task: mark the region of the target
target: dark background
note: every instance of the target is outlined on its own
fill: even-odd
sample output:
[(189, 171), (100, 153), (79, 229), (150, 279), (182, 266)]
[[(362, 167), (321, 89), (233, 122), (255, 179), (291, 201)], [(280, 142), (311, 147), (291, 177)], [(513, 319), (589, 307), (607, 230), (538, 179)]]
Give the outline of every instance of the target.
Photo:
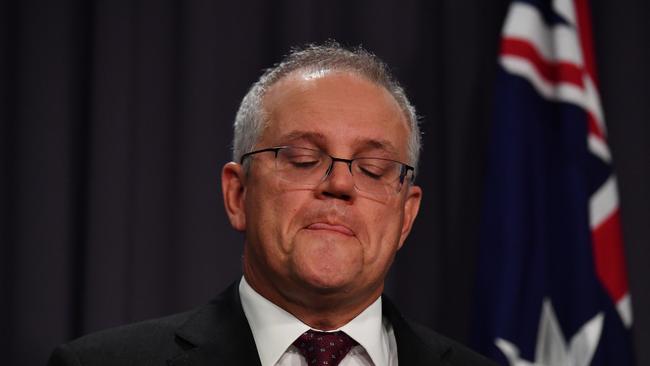
[[(230, 229), (221, 204), (219, 170), (230, 157), (231, 126), (238, 103), (262, 69), (274, 63), (293, 45), (334, 38), (348, 45), (362, 44), (391, 64), (423, 117), (424, 145), (419, 183), (425, 191), (422, 209), (408, 243), (400, 252), (387, 283), (387, 292), (394, 297), (405, 314), (461, 341), (468, 340), (482, 185), (498, 39), (507, 4), (505, 0), (306, 1), (108, 0), (28, 0), (0, 2), (0, 350), (5, 365), (43, 365), (54, 345), (91, 331), (183, 310), (205, 302), (240, 275), (242, 237)], [(650, 283), (650, 126), (650, 53), (649, 4), (646, 0), (592, 1), (593, 20), (602, 97), (619, 181), (624, 234), (635, 318), (634, 332), (640, 366), (650, 364)]]

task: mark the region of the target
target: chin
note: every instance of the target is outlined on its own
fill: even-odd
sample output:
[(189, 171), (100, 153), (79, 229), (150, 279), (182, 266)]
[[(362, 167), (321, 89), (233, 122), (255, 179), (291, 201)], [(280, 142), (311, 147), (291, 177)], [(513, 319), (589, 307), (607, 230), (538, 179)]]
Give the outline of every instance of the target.
[(344, 291), (358, 281), (363, 269), (363, 248), (355, 238), (332, 235), (310, 235), (310, 237), (297, 241), (292, 251), (289, 265), (296, 278), (308, 288), (324, 292), (333, 291)]
[(355, 282), (359, 280), (361, 273), (361, 266), (354, 260), (351, 261), (347, 260), (338, 261), (329, 264), (322, 261), (308, 262), (303, 262), (294, 267), (296, 277), (307, 287), (313, 290), (321, 293), (338, 292), (347, 292), (346, 290), (354, 286)]
[(309, 287), (320, 292), (326, 293), (329, 292), (340, 292), (353, 284), (355, 276), (346, 276), (339, 273), (335, 274), (323, 273), (318, 273), (316, 274), (304, 274), (300, 276), (302, 281)]

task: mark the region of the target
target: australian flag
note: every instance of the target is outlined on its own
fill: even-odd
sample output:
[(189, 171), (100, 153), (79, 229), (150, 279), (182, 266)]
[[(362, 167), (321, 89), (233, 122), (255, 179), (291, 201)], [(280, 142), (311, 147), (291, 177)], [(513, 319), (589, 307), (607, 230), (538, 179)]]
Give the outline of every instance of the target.
[(495, 96), (495, 113), (490, 145), (478, 264), (474, 340), (474, 347), (504, 365), (568, 366), (607, 365), (625, 366), (634, 364), (630, 331), (633, 321), (620, 228), (616, 177), (612, 170), (612, 157), (606, 139), (604, 115), (600, 102), (592, 44), (590, 18), (587, 0), (520, 0), (511, 2), (503, 28)]

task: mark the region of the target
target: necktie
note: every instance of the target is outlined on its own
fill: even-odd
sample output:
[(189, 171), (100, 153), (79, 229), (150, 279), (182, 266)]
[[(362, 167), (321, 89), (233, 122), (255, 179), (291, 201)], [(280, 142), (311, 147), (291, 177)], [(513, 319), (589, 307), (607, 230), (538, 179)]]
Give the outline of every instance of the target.
[(308, 330), (299, 337), (293, 344), (305, 358), (309, 366), (337, 366), (351, 349), (358, 343), (342, 331), (330, 332), (321, 332), (312, 330)]

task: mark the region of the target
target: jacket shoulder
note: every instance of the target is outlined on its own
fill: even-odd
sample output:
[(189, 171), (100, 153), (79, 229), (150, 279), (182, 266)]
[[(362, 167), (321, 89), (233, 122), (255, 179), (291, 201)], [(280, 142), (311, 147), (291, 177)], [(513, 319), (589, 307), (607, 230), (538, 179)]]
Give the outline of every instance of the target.
[[(175, 336), (175, 331), (202, 308), (198, 308), (190, 311), (159, 318), (121, 326), (92, 333), (57, 347), (50, 357), (49, 366), (78, 365), (91, 366), (163, 364), (169, 359), (182, 352), (188, 345), (181, 339)], [(151, 362), (158, 359), (160, 362)]]
[(407, 320), (406, 320), (415, 334), (426, 344), (431, 348), (440, 349), (445, 349), (444, 353), (441, 355), (441, 359), (444, 363), (444, 365), (457, 366), (473, 365), (474, 366), (499, 366), (495, 362), (476, 352), (464, 345), (438, 333), (423, 325)]

